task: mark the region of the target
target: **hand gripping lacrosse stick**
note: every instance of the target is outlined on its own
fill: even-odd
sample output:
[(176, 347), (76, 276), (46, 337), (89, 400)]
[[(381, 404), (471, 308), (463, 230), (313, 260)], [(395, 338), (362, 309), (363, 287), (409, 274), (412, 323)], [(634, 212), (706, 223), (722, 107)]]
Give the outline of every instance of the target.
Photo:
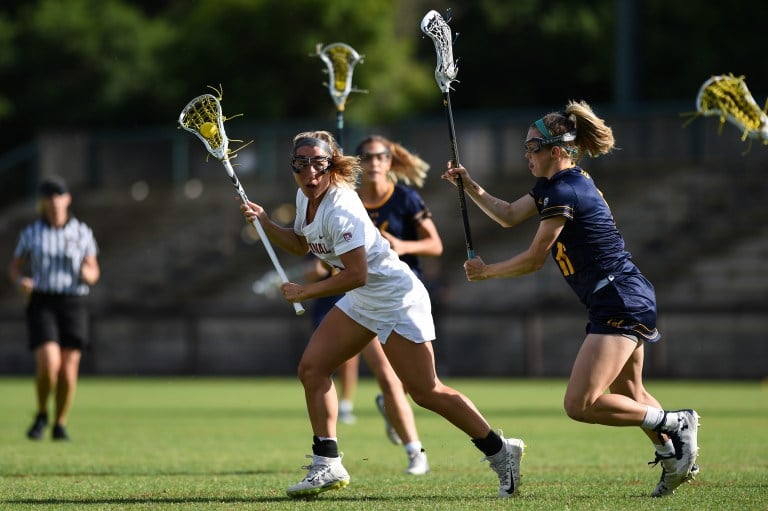
[[(458, 150), (450, 97), (451, 83), (455, 81), (458, 70), (456, 61), (454, 61), (452, 49), (453, 41), (448, 23), (436, 10), (430, 10), (421, 21), (421, 30), (433, 40), (435, 47), (437, 59), (435, 71), (435, 78), (439, 87), (443, 94), (443, 103), (446, 109), (453, 164), (454, 168), (460, 166)], [(467, 254), (469, 259), (474, 259), (475, 255), (471, 235), (462, 177), (457, 175), (456, 180), (463, 223)], [(450, 22), (450, 9), (447, 15)]]
[(749, 138), (751, 143), (754, 139), (761, 140), (763, 144), (768, 144), (768, 101), (765, 108), (761, 110), (748, 89), (743, 76), (736, 77), (732, 74), (712, 76), (702, 84), (699, 90), (696, 101), (697, 112), (692, 114), (694, 118), (700, 116), (718, 116), (720, 121), (719, 134), (726, 121), (730, 122), (742, 131), (741, 141), (745, 141)]
[(352, 77), (356, 64), (363, 62), (363, 57), (350, 46), (344, 43), (338, 42), (323, 46), (319, 43), (316, 48), (316, 53), (326, 65), (329, 81), (323, 84), (328, 86), (329, 92), (337, 110), (337, 144), (343, 148), (343, 142), (344, 114), (347, 98), (351, 92), (359, 92), (366, 93), (367, 91), (352, 87)]
[[(218, 97), (208, 94), (201, 95), (193, 99), (185, 106), (180, 115), (178, 121), (181, 128), (194, 134), (201, 140), (210, 154), (222, 162), (241, 200), (245, 204), (248, 200), (244, 190), (232, 167), (230, 160), (232, 153), (228, 146), (229, 142), (223, 124), (226, 119), (222, 113), (220, 102), (222, 95), (217, 89)], [(283, 284), (289, 281), (262, 226), (258, 220), (254, 219), (252, 223), (256, 229), (269, 255), (275, 269)], [(302, 315), (305, 311), (300, 303), (293, 303), (294, 308), (297, 315)]]

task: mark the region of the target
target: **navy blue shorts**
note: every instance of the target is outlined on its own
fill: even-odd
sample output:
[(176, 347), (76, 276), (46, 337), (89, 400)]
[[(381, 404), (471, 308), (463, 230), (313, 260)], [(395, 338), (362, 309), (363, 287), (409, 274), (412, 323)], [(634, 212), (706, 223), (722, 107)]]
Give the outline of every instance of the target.
[(657, 317), (655, 295), (655, 291), (651, 283), (642, 274), (616, 275), (604, 286), (592, 293), (589, 298), (588, 308), (589, 312), (589, 322), (586, 328), (586, 333), (628, 335), (647, 342), (656, 342), (662, 337), (656, 327)]
[(312, 315), (313, 327), (317, 327), (328, 312), (332, 309), (336, 302), (344, 296), (343, 294), (341, 295), (337, 295), (317, 298), (314, 303), (312, 309)]
[(87, 346), (89, 338), (89, 315), (84, 297), (67, 295), (32, 292), (26, 311), (26, 315), (29, 338), (29, 348), (33, 351), (42, 344), (49, 341), (55, 341), (63, 348), (77, 349), (81, 350)]

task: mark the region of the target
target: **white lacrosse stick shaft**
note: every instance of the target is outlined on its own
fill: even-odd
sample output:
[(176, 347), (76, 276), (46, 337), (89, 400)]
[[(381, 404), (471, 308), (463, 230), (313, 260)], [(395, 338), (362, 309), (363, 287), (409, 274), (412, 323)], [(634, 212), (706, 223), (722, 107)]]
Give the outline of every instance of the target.
[[(277, 257), (277, 256), (262, 226), (258, 220), (254, 219), (251, 223), (255, 227), (260, 238), (265, 248), (282, 283), (288, 283), (289, 280)], [(243, 203), (246, 204), (248, 199), (242, 186), (238, 179), (228, 158), (226, 157), (221, 160), (227, 173), (231, 179), (235, 188)], [(294, 301), (293, 306), (297, 315), (303, 315), (305, 310), (300, 303)]]

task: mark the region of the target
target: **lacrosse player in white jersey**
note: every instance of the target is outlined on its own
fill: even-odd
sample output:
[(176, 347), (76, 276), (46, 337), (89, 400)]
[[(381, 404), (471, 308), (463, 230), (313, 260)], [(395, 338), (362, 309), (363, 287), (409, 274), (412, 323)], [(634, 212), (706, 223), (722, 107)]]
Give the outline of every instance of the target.
[(346, 487), (351, 479), (343, 465), (337, 437), (338, 400), (332, 377), (335, 370), (377, 337), (393, 369), (417, 404), (442, 416), (469, 436), (498, 476), (500, 498), (513, 496), (519, 488), (520, 464), (524, 447), (523, 441), (515, 438), (501, 438), (467, 397), (442, 383), (436, 373), (432, 344), (435, 334), (429, 295), (421, 281), (397, 255), (373, 223), (354, 189), (361, 169), (358, 157), (344, 156), (332, 135), (326, 131), (303, 132), (294, 137), (291, 164), (298, 189), (296, 199), (297, 215), (292, 229), (272, 222), (262, 207), (250, 201), (241, 207), (247, 222), (258, 220), (272, 243), (291, 253), (302, 256), (310, 252), (338, 270), (332, 277), (308, 284), (286, 283), (282, 285), (282, 294), (290, 303), (345, 293), (312, 334), (299, 363), (298, 374), (303, 386), (313, 434), (312, 461), (303, 480), (287, 489), (288, 496), (299, 498), (311, 497), (326, 491)]

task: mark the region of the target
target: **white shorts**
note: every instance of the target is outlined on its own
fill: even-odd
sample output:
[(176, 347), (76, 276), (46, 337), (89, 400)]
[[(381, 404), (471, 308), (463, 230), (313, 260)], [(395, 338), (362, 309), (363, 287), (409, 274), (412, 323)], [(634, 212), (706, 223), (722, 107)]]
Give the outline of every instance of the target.
[(347, 295), (343, 296), (335, 305), (353, 320), (376, 334), (382, 344), (385, 344), (388, 338), (393, 331), (405, 338), (415, 343), (421, 343), (435, 340), (436, 336), (434, 322), (431, 313), (431, 303), (427, 293), (422, 299), (418, 300), (411, 305), (392, 311), (382, 312), (354, 307)]

